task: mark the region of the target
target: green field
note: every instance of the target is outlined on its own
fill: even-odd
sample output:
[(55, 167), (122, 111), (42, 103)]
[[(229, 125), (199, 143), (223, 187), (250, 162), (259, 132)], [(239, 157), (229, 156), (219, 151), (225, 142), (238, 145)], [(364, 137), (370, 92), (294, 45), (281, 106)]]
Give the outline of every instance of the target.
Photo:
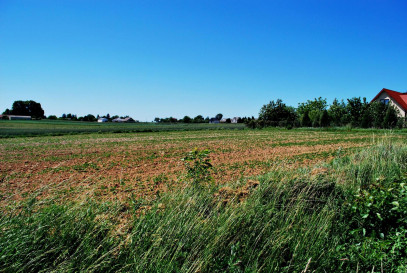
[(176, 123), (172, 124), (140, 123), (101, 123), (93, 122), (71, 121), (36, 120), (30, 121), (16, 121), (0, 120), (0, 138), (10, 137), (25, 136), (52, 135), (80, 134), (89, 133), (109, 133), (140, 132), (178, 131), (191, 130), (212, 130), (235, 129), (243, 129), (245, 128), (244, 124), (209, 124), (205, 123), (191, 124)]

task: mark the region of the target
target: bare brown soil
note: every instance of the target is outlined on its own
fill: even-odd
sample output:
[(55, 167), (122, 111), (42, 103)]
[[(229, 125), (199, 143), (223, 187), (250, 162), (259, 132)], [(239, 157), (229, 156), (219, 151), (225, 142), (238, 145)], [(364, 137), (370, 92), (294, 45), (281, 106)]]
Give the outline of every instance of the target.
[(130, 196), (149, 198), (182, 184), (184, 168), (181, 158), (189, 151), (197, 147), (211, 150), (211, 158), (214, 166), (213, 175), (216, 183), (223, 184), (243, 178), (263, 174), (277, 165), (283, 165), (288, 168), (294, 168), (316, 162), (329, 160), (339, 149), (345, 151), (370, 145), (373, 137), (368, 134), (339, 134), (323, 132), (274, 131), (200, 132), (191, 132), (77, 136), (63, 137), (42, 137), (19, 139), (7, 139), (0, 142), (0, 201), (3, 206), (13, 200), (20, 200), (36, 192), (41, 197), (54, 197), (66, 199), (94, 198), (100, 200), (117, 200), (125, 202)]

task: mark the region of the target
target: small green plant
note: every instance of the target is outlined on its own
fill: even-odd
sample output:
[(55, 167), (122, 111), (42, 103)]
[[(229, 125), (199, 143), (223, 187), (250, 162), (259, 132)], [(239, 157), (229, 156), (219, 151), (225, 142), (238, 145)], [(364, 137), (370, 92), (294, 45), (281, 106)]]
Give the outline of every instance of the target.
[(378, 178), (375, 182), (361, 188), (353, 197), (349, 198), (344, 216), (349, 220), (349, 232), (344, 240), (346, 243), (338, 248), (342, 250), (342, 255), (349, 257), (349, 263), (354, 265), (358, 264), (360, 269), (369, 270), (375, 265), (380, 267), (386, 271), (392, 271), (391, 269), (397, 268), (403, 271), (394, 271), (396, 272), (405, 272), (406, 254), (407, 244), (405, 239), (407, 232), (407, 191), (406, 178), (390, 180), (389, 182)]
[(189, 152), (182, 160), (187, 170), (187, 178), (192, 180), (193, 184), (200, 184), (209, 182), (213, 181), (213, 177), (211, 175), (211, 171), (212, 167), (211, 161), (209, 157), (210, 151), (206, 149), (204, 150), (199, 150), (196, 148)]
[(90, 162), (86, 162), (83, 164), (75, 165), (74, 164), (73, 169), (79, 172), (85, 172), (91, 169), (98, 170), (99, 170), (99, 167), (94, 163)]

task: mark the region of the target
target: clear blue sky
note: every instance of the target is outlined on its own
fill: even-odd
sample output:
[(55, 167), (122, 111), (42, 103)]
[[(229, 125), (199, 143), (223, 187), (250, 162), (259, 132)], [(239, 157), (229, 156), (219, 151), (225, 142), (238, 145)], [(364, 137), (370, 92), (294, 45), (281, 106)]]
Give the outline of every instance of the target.
[(68, 113), (83, 115), (90, 113), (94, 114), (129, 115), (142, 121), (152, 121), (154, 117), (209, 116), (222, 112), (227, 117), (257, 115), (262, 105), (278, 98), (292, 106), (316, 97), (325, 97), (330, 102), (336, 97), (341, 99), (356, 96), (371, 98), (384, 87), (403, 92), (407, 91), (407, 1), (376, 0), (362, 1), (313, 1), (202, 0), (178, 1), (107, 1), (97, 0), (37, 1), (0, 0), (0, 111), (10, 108), (14, 100), (34, 100), (42, 104), (46, 115)]

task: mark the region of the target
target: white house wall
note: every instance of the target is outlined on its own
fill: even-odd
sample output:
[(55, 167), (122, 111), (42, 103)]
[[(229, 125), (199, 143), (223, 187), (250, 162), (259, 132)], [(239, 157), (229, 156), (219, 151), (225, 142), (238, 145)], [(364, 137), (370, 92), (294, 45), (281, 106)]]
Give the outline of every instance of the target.
[(388, 99), (390, 103), (394, 106), (395, 106), (399, 113), (398, 115), (401, 117), (406, 117), (406, 113), (400, 105), (385, 92), (381, 93), (379, 97), (375, 100), (380, 102), (381, 99)]

